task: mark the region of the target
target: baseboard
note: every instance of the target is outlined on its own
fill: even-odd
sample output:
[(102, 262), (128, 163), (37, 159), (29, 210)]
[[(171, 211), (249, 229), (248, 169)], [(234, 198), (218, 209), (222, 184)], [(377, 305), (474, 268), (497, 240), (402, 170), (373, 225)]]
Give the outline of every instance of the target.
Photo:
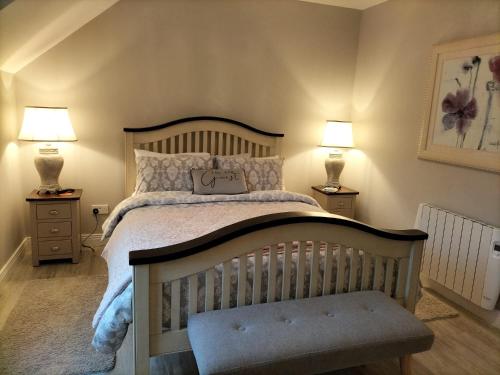
[(0, 283), (4, 280), (16, 263), (24, 253), (26, 249), (30, 247), (31, 238), (29, 237), (25, 237), (5, 264), (0, 270)]
[[(486, 310), (474, 304), (452, 291), (422, 274), (420, 276), (423, 287), (431, 289), (455, 304), (461, 307), (469, 312), (489, 325), (498, 329), (500, 329), (500, 310)], [(497, 309), (499, 304), (497, 302)]]

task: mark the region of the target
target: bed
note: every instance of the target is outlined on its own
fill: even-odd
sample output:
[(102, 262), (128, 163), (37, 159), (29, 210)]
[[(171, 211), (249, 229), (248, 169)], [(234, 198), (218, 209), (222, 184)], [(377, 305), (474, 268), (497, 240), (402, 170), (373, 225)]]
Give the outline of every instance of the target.
[(417, 230), (383, 230), (339, 216), (325, 213), (311, 197), (280, 190), (251, 192), (247, 194), (198, 196), (187, 191), (133, 194), (136, 180), (134, 148), (167, 154), (202, 152), (218, 155), (249, 154), (253, 157), (264, 158), (279, 154), (282, 135), (261, 131), (238, 121), (214, 117), (193, 117), (146, 128), (126, 128), (126, 192), (129, 197), (117, 206), (104, 225), (104, 235), (110, 238), (104, 252), (110, 272), (109, 284), (94, 321), (97, 345), (102, 350), (116, 351), (127, 332), (132, 335), (131, 372), (138, 374), (148, 374), (150, 357), (191, 350), (186, 328), (187, 316), (199, 312), (288, 299), (372, 289), (382, 291), (413, 312), (417, 298), (418, 275), (425, 233)]

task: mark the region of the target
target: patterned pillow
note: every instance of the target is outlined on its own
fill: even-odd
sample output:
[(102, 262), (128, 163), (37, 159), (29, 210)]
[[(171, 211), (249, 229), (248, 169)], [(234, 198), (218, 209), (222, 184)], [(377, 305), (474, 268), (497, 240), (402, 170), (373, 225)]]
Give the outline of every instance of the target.
[(251, 155), (250, 153), (246, 153), (244, 154), (227, 155), (225, 156), (219, 155), (215, 155), (214, 160), (215, 167), (219, 169), (230, 169), (228, 168), (222, 167), (222, 165), (234, 164), (238, 165), (242, 165), (247, 162), (251, 159)]
[(193, 185), (190, 172), (192, 168), (199, 169), (210, 169), (213, 165), (212, 158), (209, 153), (195, 153), (165, 154), (135, 149), (137, 172), (136, 186), (135, 193), (162, 191), (192, 191)]
[(283, 176), (282, 174), (283, 158), (277, 156), (261, 158), (252, 158), (245, 154), (244, 155), (222, 156), (215, 156), (217, 168), (224, 169), (243, 169), (245, 172), (247, 184), (249, 191), (264, 190), (283, 190)]

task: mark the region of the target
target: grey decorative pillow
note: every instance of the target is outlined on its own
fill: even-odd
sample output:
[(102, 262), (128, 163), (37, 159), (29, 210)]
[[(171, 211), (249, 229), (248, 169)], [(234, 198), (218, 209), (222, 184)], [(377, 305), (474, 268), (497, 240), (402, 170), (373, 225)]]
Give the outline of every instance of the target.
[(231, 170), (227, 169), (192, 169), (191, 173), (193, 181), (193, 194), (240, 194), (248, 192), (244, 171), (241, 169), (235, 169)]
[(193, 153), (171, 154), (158, 153), (135, 149), (137, 174), (135, 193), (162, 191), (192, 191), (193, 187), (192, 179), (190, 173), (192, 168), (210, 169), (213, 165), (212, 156), (208, 153)]
[(282, 174), (283, 158), (277, 156), (261, 158), (252, 158), (247, 155), (235, 155), (231, 156), (216, 156), (216, 163), (218, 168), (225, 169), (243, 169), (245, 172), (246, 180), (249, 191), (264, 190), (283, 190), (283, 176)]

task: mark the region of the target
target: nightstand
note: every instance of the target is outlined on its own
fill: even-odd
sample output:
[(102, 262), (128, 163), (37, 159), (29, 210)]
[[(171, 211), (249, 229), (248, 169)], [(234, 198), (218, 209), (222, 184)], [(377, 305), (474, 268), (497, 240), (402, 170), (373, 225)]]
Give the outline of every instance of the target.
[(313, 198), (317, 200), (321, 207), (330, 213), (345, 216), (350, 218), (354, 218), (356, 197), (359, 193), (359, 192), (343, 186), (335, 193), (326, 192), (322, 191), (323, 186), (313, 186)]
[(80, 200), (82, 193), (82, 189), (75, 189), (74, 193), (68, 193), (59, 195), (53, 194), (38, 194), (36, 190), (32, 191), (26, 199), (30, 205), (32, 256), (32, 262), (33, 266), (39, 266), (40, 260), (71, 259), (73, 264), (79, 262), (81, 248), (80, 219)]

